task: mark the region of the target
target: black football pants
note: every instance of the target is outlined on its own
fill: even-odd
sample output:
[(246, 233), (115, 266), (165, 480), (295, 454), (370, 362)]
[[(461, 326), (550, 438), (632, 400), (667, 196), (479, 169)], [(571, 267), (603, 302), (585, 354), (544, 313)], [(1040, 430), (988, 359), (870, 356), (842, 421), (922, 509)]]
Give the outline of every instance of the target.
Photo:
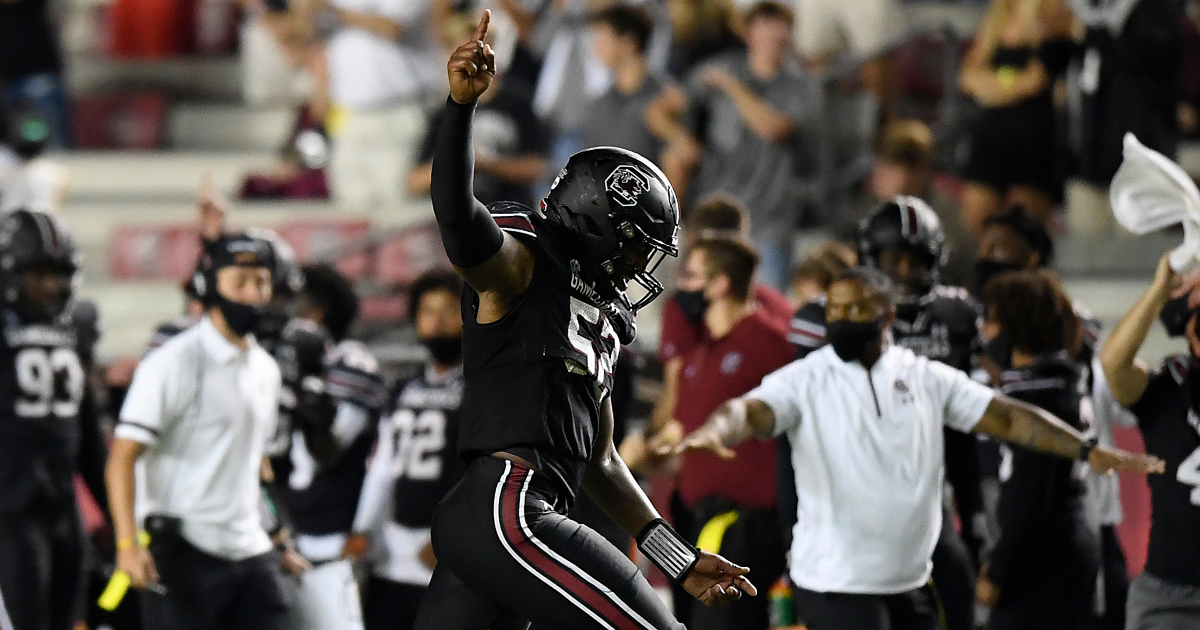
[(952, 514), (947, 511), (943, 514), (942, 529), (932, 555), (932, 584), (942, 609), (946, 630), (975, 630), (975, 591), (977, 579), (969, 548), (953, 526)]
[(463, 478), (440, 504), (433, 524), (432, 541), (438, 564), (417, 616), (416, 630), (504, 630), (525, 628), (531, 621), (539, 627), (572, 630), (682, 630), (633, 563), (596, 532), (558, 513), (563, 503), (549, 478), (512, 462), (481, 456), (471, 464)]
[(150, 630), (289, 630), (289, 609), (296, 595), (296, 581), (284, 575), (279, 563), (279, 554), (273, 551), (238, 561), (231, 561), (209, 555), (182, 539), (169, 551), (151, 553), (166, 594), (158, 594), (147, 591), (141, 594), (143, 609), (143, 627)]
[(931, 588), (925, 586), (906, 593), (887, 595), (879, 595), (813, 592), (797, 587), (794, 591), (794, 604), (797, 617), (810, 630), (941, 630), (937, 604)]
[(81, 604), (84, 570), (83, 533), (74, 499), (56, 503), (45, 501), (33, 502), (26, 511), (0, 513), (0, 590), (15, 630), (71, 630), (81, 618)]

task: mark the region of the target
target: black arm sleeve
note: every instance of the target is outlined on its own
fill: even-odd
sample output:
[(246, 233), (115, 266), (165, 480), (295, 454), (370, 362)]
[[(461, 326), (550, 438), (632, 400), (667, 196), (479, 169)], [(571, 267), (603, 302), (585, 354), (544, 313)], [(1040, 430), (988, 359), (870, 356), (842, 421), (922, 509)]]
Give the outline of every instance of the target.
[(105, 481), (105, 468), (108, 452), (106, 439), (101, 423), (102, 419), (93, 386), (90, 382), (85, 390), (83, 401), (80, 407), (79, 420), (81, 427), (81, 442), (79, 454), (78, 468), (87, 488), (107, 517), (108, 514), (108, 496)]
[(471, 129), (475, 103), (459, 104), (448, 98), (435, 141), (431, 179), (431, 196), (435, 215), (449, 260), (457, 267), (466, 268), (481, 264), (498, 252), (503, 244), (503, 234), (484, 205), (473, 197), (474, 158), (471, 137)]
[[(963, 527), (963, 536), (974, 554), (978, 552), (979, 538), (978, 533), (974, 531), (974, 516), (983, 510), (977, 438), (973, 435), (946, 429), (944, 434), (946, 477), (953, 489), (956, 504)], [(977, 560), (977, 554), (972, 560)]]

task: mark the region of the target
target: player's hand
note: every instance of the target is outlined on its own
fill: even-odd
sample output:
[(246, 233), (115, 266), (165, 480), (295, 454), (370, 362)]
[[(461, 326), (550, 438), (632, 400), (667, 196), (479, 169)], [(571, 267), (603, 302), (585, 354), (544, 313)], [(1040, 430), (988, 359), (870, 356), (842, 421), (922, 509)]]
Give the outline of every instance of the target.
[(984, 565), (980, 572), (977, 582), (976, 589), (976, 601), (980, 604), (986, 606), (993, 606), (998, 600), (1000, 596), (1000, 589), (987, 578), (987, 565)]
[(116, 558), (116, 569), (123, 571), (129, 575), (131, 586), (140, 589), (146, 588), (148, 584), (160, 581), (152, 556), (147, 548), (137, 545), (126, 549), (118, 550)]
[(707, 451), (724, 460), (733, 460), (736, 456), (736, 452), (725, 445), (720, 435), (706, 425), (686, 437), (666, 453), (679, 455), (691, 451)]
[(1109, 473), (1113, 471), (1130, 471), (1151, 474), (1162, 474), (1165, 469), (1164, 461), (1152, 455), (1132, 453), (1117, 449), (1101, 446), (1097, 446), (1090, 452), (1088, 460), (1093, 469), (1099, 473)]
[(367, 534), (361, 533), (351, 533), (348, 537), (342, 552), (342, 558), (353, 560), (357, 560), (365, 556), (369, 550), (371, 545), (370, 538)]
[(721, 556), (701, 551), (699, 560), (684, 580), (682, 586), (688, 593), (709, 607), (728, 604), (739, 599), (743, 594), (751, 596), (757, 595), (757, 588), (744, 576), (750, 572), (748, 568), (735, 565)]
[(427, 542), (418, 553), (418, 558), (423, 565), (431, 571), (436, 568), (437, 560), (432, 546), (432, 542)]
[(451, 55), (447, 68), (452, 99), (457, 103), (466, 104), (476, 99), (488, 89), (496, 73), (494, 52), (490, 46), (484, 42), (490, 20), (490, 10), (485, 10), (471, 41), (459, 46)]
[(298, 577), (307, 571), (313, 569), (312, 564), (297, 551), (293, 549), (284, 549), (281, 554), (280, 561), (281, 567), (291, 575)]

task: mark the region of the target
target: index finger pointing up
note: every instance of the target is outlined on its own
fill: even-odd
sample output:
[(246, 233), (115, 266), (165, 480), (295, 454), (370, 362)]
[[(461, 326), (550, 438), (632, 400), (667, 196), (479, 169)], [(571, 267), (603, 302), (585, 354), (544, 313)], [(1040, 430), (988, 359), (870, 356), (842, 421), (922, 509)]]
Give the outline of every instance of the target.
[(485, 10), (475, 31), (473, 39), (477, 41), (483, 41), (486, 36), (490, 19), (490, 10)]

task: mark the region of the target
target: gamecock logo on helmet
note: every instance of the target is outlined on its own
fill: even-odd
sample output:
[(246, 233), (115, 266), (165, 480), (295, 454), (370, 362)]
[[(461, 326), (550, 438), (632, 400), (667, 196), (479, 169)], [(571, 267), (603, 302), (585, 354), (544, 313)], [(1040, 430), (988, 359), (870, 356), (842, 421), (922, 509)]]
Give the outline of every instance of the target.
[(650, 190), (649, 180), (647, 176), (634, 167), (627, 165), (622, 165), (613, 171), (605, 182), (606, 188), (613, 196), (615, 201), (622, 206), (629, 207), (637, 205), (639, 197)]

